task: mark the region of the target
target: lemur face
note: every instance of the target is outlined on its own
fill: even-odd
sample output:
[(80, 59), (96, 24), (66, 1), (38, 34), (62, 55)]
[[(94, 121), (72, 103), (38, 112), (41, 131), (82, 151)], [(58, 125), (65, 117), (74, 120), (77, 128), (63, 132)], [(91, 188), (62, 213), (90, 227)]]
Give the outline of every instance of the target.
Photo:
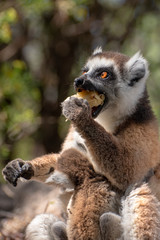
[(132, 58), (130, 58), (122, 54), (115, 52), (102, 52), (101, 48), (99, 48), (94, 51), (93, 55), (89, 58), (82, 70), (82, 75), (74, 80), (74, 84), (76, 91), (80, 91), (83, 89), (91, 91), (96, 91), (101, 94), (102, 92), (105, 96), (104, 104), (92, 109), (92, 117), (97, 117), (101, 111), (102, 112), (110, 106), (118, 105), (122, 98), (127, 95), (129, 97), (137, 99), (144, 90), (145, 82), (148, 75), (148, 66), (146, 61), (139, 53), (135, 54)]

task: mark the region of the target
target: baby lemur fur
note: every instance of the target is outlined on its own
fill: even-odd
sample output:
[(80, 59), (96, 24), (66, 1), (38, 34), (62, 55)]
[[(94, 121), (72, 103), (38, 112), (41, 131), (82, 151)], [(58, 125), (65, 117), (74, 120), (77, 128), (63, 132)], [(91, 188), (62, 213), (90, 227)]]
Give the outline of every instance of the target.
[[(26, 232), (26, 240), (37, 240), (43, 236), (43, 240), (49, 240), (50, 238), (56, 240), (78, 239), (103, 240), (159, 240), (160, 236), (160, 203), (151, 183), (154, 183), (159, 179), (155, 176), (160, 173), (160, 164), (155, 170), (151, 169), (143, 179), (137, 183), (129, 186), (123, 196), (121, 205), (117, 201), (121, 194), (118, 194), (119, 191), (111, 186), (107, 179), (101, 175), (96, 174), (86, 157), (74, 149), (65, 150), (56, 163), (54, 174), (50, 177), (50, 181), (56, 184), (63, 183), (63, 187), (73, 186), (74, 190), (68, 209), (68, 215), (67, 228), (64, 222), (57, 220), (56, 223), (53, 216), (48, 216), (45, 214), (38, 215), (28, 226)], [(160, 186), (160, 182), (159, 180), (157, 188)], [(68, 163), (72, 167), (68, 168)], [(120, 205), (120, 209), (116, 208)]]
[(110, 211), (117, 213), (118, 211), (118, 201), (119, 197), (118, 190), (113, 187), (105, 177), (96, 173), (86, 157), (78, 151), (72, 148), (63, 152), (59, 158), (54, 173), (51, 177), (51, 179), (55, 184), (58, 179), (59, 181), (58, 174), (61, 179), (61, 183), (65, 179), (63, 186), (68, 186), (70, 181), (73, 185), (74, 191), (68, 207), (67, 235), (69, 240), (77, 240), (75, 239), (84, 240), (101, 240), (101, 235), (99, 225), (100, 216), (104, 213)]
[[(107, 178), (113, 187), (124, 192), (130, 184), (134, 184), (138, 181), (147, 173), (149, 169), (154, 168), (160, 161), (160, 150), (158, 136), (158, 125), (151, 109), (146, 88), (146, 80), (148, 76), (148, 65), (146, 60), (138, 53), (130, 58), (122, 54), (114, 52), (103, 52), (99, 47), (88, 60), (83, 70), (84, 74), (75, 80), (74, 84), (77, 91), (82, 90), (96, 91), (104, 94), (105, 98), (103, 105), (91, 109), (86, 100), (73, 97), (66, 99), (62, 104), (62, 112), (65, 117), (71, 121), (71, 127), (65, 141), (59, 154), (51, 154), (40, 157), (27, 162), (19, 159), (11, 162), (3, 169), (3, 174), (8, 181), (16, 186), (18, 177), (23, 177), (27, 179), (33, 179), (42, 181), (46, 181), (54, 171), (57, 159), (68, 149), (72, 148), (77, 149), (84, 154), (93, 167), (95, 172)], [(102, 78), (104, 71), (106, 77)], [(105, 200), (110, 202), (110, 198)]]

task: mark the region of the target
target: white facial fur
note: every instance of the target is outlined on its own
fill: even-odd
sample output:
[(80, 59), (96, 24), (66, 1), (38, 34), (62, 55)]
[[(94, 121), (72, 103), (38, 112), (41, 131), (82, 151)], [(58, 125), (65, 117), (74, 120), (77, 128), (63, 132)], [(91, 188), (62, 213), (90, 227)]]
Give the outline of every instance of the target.
[(114, 66), (116, 69), (116, 66), (113, 60), (111, 59), (106, 59), (105, 57), (101, 57), (101, 58), (98, 56), (94, 57), (93, 59), (89, 59), (86, 65), (86, 68), (90, 70), (87, 72), (88, 74), (95, 70), (97, 68), (109, 67)]
[[(90, 74), (97, 68), (110, 67), (112, 66), (117, 77), (117, 81), (115, 86), (118, 91), (118, 96), (113, 96), (113, 99), (110, 99), (109, 105), (107, 107), (104, 111), (103, 110), (95, 120), (100, 123), (107, 131), (112, 132), (114, 131), (115, 127), (122, 123), (125, 119), (125, 118), (133, 113), (138, 102), (141, 97), (142, 97), (145, 87), (146, 80), (149, 74), (147, 61), (141, 56), (139, 52), (132, 57), (128, 60), (124, 66), (124, 70), (126, 73), (123, 80), (120, 73), (118, 64), (112, 59), (108, 59), (104, 57), (95, 56), (95, 57), (88, 60), (86, 67), (90, 70), (86, 73)], [(140, 75), (144, 76), (132, 86), (129, 86), (130, 81)]]

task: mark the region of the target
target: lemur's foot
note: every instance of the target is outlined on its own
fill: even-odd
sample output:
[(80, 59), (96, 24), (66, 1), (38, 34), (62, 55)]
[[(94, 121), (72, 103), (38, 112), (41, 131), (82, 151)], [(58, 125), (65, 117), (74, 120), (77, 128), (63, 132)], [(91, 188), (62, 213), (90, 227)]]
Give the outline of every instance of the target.
[(101, 215), (100, 220), (100, 227), (102, 240), (108, 239), (113, 240), (118, 239), (122, 239), (120, 238), (122, 234), (121, 218), (120, 216), (116, 214), (111, 212), (108, 212)]
[(87, 101), (87, 100), (81, 98), (69, 97), (62, 103), (62, 112), (65, 117), (69, 120), (73, 121), (74, 122), (80, 120), (80, 119), (83, 120), (83, 118), (91, 117), (91, 109)]
[(54, 239), (59, 240), (63, 240), (61, 239), (66, 240), (68, 239), (66, 229), (66, 225), (65, 223), (61, 221), (58, 221), (54, 223), (52, 227), (52, 230)]
[(23, 161), (24, 160), (19, 159), (15, 159), (7, 164), (5, 168), (3, 169), (2, 173), (5, 179), (14, 186), (16, 187), (18, 178), (22, 177), (26, 179), (30, 179), (34, 174), (34, 172), (31, 163)]

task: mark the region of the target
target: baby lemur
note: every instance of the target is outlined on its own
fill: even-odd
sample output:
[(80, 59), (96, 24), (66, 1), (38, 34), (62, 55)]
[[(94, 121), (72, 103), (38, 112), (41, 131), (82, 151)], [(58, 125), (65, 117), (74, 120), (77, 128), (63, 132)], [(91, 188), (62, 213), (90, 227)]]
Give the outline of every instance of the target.
[(67, 234), (69, 240), (101, 240), (101, 234), (99, 224), (100, 216), (104, 213), (109, 211), (117, 213), (119, 205), (118, 203), (119, 197), (119, 191), (103, 176), (95, 172), (92, 165), (89, 162), (86, 156), (75, 149), (70, 148), (62, 153), (57, 162), (54, 172), (48, 180), (49, 181), (67, 188), (72, 186), (74, 190), (68, 208)]
[(61, 154), (54, 168), (54, 172), (48, 180), (48, 182), (51, 182), (64, 188), (68, 188), (72, 187), (74, 189), (73, 194), (68, 207), (68, 218), (67, 225), (64, 223), (59, 221), (55, 222), (54, 217), (49, 215), (44, 214), (36, 217), (28, 226), (26, 232), (26, 240), (37, 240), (40, 238), (44, 240), (54, 239), (55, 240), (73, 240), (75, 239), (84, 240), (142, 240), (146, 239), (151, 240), (159, 240), (160, 234), (160, 203), (157, 198), (157, 195), (150, 183), (155, 180), (155, 175), (160, 172), (160, 164), (153, 172), (152, 168), (141, 181), (128, 187), (122, 200), (122, 204), (120, 201), (121, 192), (114, 188), (105, 177), (96, 173), (86, 157), (78, 151), (74, 149), (68, 149)]
[[(85, 99), (79, 99), (73, 96), (65, 100), (62, 104), (62, 112), (65, 117), (71, 121), (71, 127), (59, 154), (51, 154), (40, 157), (27, 162), (19, 159), (11, 161), (3, 170), (3, 174), (7, 180), (15, 186), (18, 178), (22, 177), (28, 179), (33, 179), (45, 182), (53, 172), (56, 161), (66, 150), (71, 148), (77, 149), (84, 154), (93, 167), (95, 172), (107, 178), (110, 183), (108, 192), (111, 186), (124, 192), (130, 184), (134, 184), (138, 181), (147, 173), (149, 169), (154, 168), (160, 161), (160, 150), (158, 136), (158, 125), (151, 109), (146, 88), (146, 80), (148, 76), (148, 65), (146, 60), (138, 53), (130, 58), (122, 54), (114, 52), (102, 52), (101, 48), (97, 48), (94, 52), (85, 65), (81, 76), (75, 79), (74, 84), (76, 91), (95, 91), (99, 94), (103, 94), (105, 98), (103, 104), (91, 108)], [(109, 194), (106, 201), (110, 202), (112, 198)]]

